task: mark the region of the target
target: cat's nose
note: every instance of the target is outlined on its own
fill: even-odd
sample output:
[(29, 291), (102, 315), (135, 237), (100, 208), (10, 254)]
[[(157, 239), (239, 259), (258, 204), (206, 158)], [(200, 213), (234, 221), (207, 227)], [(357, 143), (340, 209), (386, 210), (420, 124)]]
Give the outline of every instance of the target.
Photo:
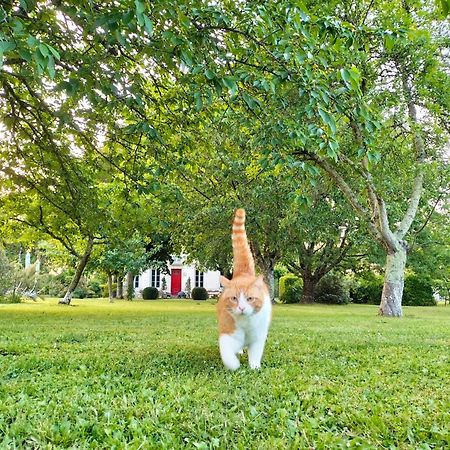
[(238, 309), (240, 312), (244, 312), (245, 308), (246, 307), (238, 307)]

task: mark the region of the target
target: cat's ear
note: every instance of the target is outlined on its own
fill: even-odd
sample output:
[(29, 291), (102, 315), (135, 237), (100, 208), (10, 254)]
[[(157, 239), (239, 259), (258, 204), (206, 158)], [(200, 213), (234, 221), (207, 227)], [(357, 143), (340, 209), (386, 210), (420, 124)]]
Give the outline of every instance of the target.
[(259, 287), (263, 287), (264, 285), (264, 277), (263, 275), (259, 275), (256, 279), (253, 285)]
[(221, 285), (224, 287), (228, 287), (230, 284), (230, 280), (225, 277), (221, 275), (220, 278)]

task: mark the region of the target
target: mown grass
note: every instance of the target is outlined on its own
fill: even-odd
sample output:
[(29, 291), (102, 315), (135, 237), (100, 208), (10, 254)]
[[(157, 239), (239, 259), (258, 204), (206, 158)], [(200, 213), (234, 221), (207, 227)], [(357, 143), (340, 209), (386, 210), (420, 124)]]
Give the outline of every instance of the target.
[(70, 307), (58, 306), (55, 301), (14, 305), (0, 305), (0, 448), (117, 448), (283, 449), (396, 448), (407, 449), (450, 448), (450, 307), (424, 308), (405, 308), (405, 317), (399, 320), (376, 317), (377, 307), (357, 305), (341, 306), (276, 306), (262, 370), (256, 372), (244, 367), (234, 373), (224, 371), (218, 354), (216, 326), (213, 302), (174, 301), (118, 302), (109, 305), (106, 300), (78, 300)]

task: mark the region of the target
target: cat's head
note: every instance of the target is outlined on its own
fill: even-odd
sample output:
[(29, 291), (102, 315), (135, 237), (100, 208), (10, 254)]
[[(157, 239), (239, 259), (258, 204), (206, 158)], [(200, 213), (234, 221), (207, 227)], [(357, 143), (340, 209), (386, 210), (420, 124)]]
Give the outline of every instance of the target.
[(241, 277), (231, 280), (221, 276), (221, 283), (224, 288), (224, 290), (221, 296), (225, 307), (233, 316), (250, 316), (261, 310), (267, 295), (267, 290), (262, 275), (256, 277), (250, 276)]

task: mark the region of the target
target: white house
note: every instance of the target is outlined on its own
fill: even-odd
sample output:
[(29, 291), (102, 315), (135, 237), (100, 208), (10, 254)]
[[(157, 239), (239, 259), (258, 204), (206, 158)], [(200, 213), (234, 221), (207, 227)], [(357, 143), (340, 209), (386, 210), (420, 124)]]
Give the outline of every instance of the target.
[(191, 289), (195, 287), (204, 287), (210, 295), (217, 295), (221, 291), (220, 278), (220, 271), (209, 271), (203, 272), (198, 270), (194, 264), (186, 264), (184, 257), (174, 257), (173, 263), (169, 265), (169, 273), (167, 274), (160, 269), (154, 268), (150, 268), (134, 278), (135, 296), (140, 297), (143, 289), (150, 286), (155, 287), (162, 291), (163, 285), (163, 280), (165, 280), (165, 291), (176, 297), (180, 291), (186, 291), (186, 286), (189, 279)]

